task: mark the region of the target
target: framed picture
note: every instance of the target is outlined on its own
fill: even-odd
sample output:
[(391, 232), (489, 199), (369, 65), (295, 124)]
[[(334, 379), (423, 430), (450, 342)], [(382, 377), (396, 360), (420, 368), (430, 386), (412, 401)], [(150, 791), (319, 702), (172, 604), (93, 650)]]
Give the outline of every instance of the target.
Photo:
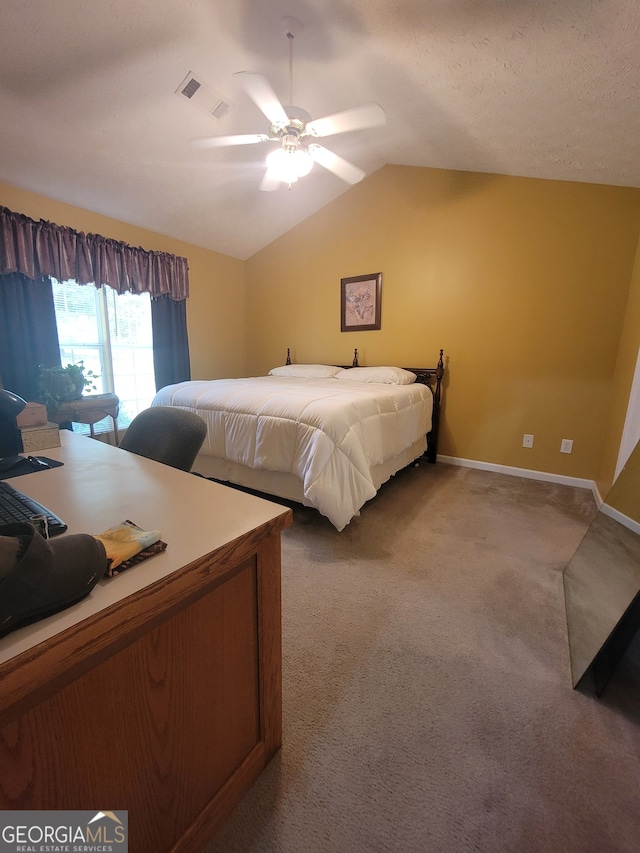
[(341, 279), (341, 332), (355, 331), (376, 330), (381, 329), (381, 295), (382, 273), (376, 273)]

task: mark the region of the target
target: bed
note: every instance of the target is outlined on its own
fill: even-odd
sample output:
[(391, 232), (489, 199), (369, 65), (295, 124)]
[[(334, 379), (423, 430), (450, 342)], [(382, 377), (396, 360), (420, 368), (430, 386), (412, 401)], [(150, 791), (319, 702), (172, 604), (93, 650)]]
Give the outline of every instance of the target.
[(288, 349), (285, 363), (260, 377), (183, 382), (160, 389), (151, 406), (175, 406), (196, 412), (207, 422), (207, 436), (192, 470), (201, 475), (314, 507), (341, 531), (392, 475), (421, 457), (436, 462), (443, 371), (443, 350), (434, 368), (362, 367), (355, 349), (352, 365), (293, 364)]

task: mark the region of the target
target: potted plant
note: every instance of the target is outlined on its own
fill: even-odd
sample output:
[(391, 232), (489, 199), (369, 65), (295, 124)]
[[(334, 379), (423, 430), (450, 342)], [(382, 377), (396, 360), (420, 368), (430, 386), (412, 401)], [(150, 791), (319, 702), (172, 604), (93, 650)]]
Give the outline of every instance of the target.
[(85, 368), (83, 361), (60, 366), (47, 367), (40, 365), (37, 382), (41, 400), (47, 407), (47, 411), (50, 416), (55, 414), (60, 406), (81, 399), (85, 389), (96, 390), (95, 379), (99, 377), (92, 371)]

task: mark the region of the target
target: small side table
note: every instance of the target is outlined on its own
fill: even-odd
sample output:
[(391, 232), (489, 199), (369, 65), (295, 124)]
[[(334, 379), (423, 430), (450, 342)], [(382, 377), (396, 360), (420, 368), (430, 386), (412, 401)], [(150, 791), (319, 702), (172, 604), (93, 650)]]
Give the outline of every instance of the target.
[(99, 395), (89, 395), (73, 401), (59, 405), (55, 414), (49, 418), (55, 423), (73, 422), (89, 425), (91, 437), (94, 437), (94, 424), (108, 417), (112, 417), (116, 446), (119, 442), (117, 420), (119, 408), (119, 398), (112, 394), (108, 393)]

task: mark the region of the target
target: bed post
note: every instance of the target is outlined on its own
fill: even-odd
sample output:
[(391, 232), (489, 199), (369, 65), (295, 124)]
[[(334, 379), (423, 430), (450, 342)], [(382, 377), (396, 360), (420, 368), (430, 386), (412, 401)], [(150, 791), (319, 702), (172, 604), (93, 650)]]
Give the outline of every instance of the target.
[(434, 404), (431, 430), (427, 436), (427, 458), (429, 463), (435, 463), (437, 458), (437, 451), (440, 415), (441, 391), (441, 384), (444, 372), (443, 355), (443, 349), (440, 349), (439, 358), (435, 373), (436, 381), (436, 385), (433, 393), (434, 397)]
[(286, 365), (290, 365), (291, 364), (290, 349), (291, 348), (287, 348), (287, 350)]

